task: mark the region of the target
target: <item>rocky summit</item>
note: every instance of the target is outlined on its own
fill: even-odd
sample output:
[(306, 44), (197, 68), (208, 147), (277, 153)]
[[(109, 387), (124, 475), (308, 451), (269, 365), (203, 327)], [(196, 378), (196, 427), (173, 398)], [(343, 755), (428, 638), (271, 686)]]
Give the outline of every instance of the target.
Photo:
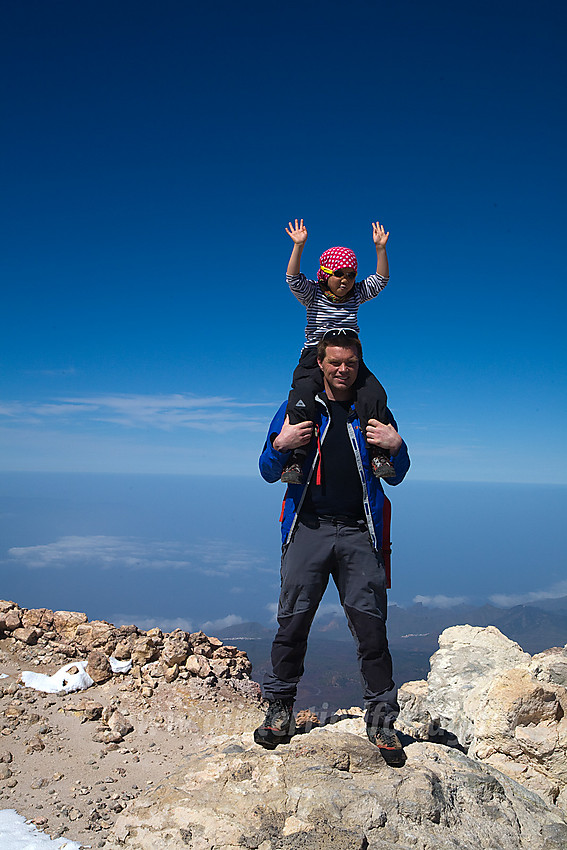
[[(563, 850), (567, 845), (567, 825), (561, 784), (565, 762), (562, 746), (565, 650), (557, 649), (532, 658), (492, 628), (442, 634), (428, 681), (402, 687), (403, 712), (399, 722), (408, 760), (403, 768), (388, 767), (366, 737), (361, 708), (339, 711), (319, 727), (317, 718), (305, 712), (298, 716), (298, 732), (289, 743), (269, 752), (255, 745), (251, 733), (263, 716), (264, 707), (244, 653), (202, 633), (142, 631), (133, 626), (118, 628), (75, 612), (27, 611), (10, 602), (0, 602), (0, 807), (16, 809), (53, 837), (63, 835), (88, 847), (131, 850), (237, 850), (304, 850), (480, 850)], [(88, 689), (72, 693), (46, 693), (21, 684), (25, 670), (53, 676), (62, 665), (86, 666)], [(488, 645), (492, 646), (498, 674), (491, 668)], [(129, 673), (115, 662), (133, 662)], [(539, 787), (533, 777), (538, 773), (546, 780)]]
[(447, 628), (439, 638), (439, 650), (431, 657), (428, 680), (406, 683), (400, 690), (401, 728), (418, 740), (441, 740), (459, 745), (478, 761), (495, 767), (550, 802), (567, 811), (567, 647), (558, 647), (530, 656), (493, 626), (482, 628), (465, 625)]

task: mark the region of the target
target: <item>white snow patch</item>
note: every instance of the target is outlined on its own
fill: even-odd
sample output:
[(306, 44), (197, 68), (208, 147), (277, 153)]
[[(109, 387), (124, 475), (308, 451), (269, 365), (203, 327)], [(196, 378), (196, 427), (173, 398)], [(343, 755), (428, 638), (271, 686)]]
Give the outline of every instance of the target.
[(0, 811), (0, 847), (4, 850), (56, 850), (80, 850), (82, 845), (61, 837), (52, 840), (48, 834), (39, 831), (33, 824), (27, 823), (25, 818), (14, 810), (6, 809)]

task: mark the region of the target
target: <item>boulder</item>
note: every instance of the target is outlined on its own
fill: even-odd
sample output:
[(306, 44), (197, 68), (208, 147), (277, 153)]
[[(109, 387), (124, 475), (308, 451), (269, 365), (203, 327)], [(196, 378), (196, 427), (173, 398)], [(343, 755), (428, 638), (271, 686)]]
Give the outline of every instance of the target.
[(106, 850), (120, 850), (232, 848), (339, 850), (410, 850), (417, 848), (443, 850), (563, 850), (567, 841), (567, 822), (563, 814), (494, 769), (481, 765), (459, 752), (428, 743), (415, 743), (407, 748), (408, 764), (399, 770), (388, 767), (364, 735), (364, 721), (360, 718), (347, 724), (357, 733), (342, 731), (343, 722), (293, 737), (291, 743), (270, 753), (253, 744), (251, 734), (210, 740), (207, 747), (188, 754), (186, 765), (162, 782), (159, 788), (132, 802), (106, 837)]
[(537, 654), (533, 656), (529, 669), (538, 680), (552, 684), (567, 687), (567, 647), (554, 647)]
[(528, 670), (514, 669), (497, 676), (479, 705), (479, 711), (475, 721), (475, 735), (469, 752), (473, 757), (493, 765), (552, 802), (556, 802), (563, 791), (562, 804), (567, 787), (567, 691), (560, 686), (553, 687), (539, 682)]
[(400, 728), (417, 739), (435, 741), (460, 746), (476, 759), (494, 766), (550, 802), (564, 807), (567, 803), (567, 692), (562, 684), (567, 671), (567, 653), (560, 647), (532, 657), (493, 627), (456, 626), (445, 630), (439, 639), (440, 649), (431, 658), (431, 669), (426, 682), (410, 682), (400, 688)]
[(12, 632), (16, 629), (21, 627), (22, 623), (20, 610), (14, 607), (12, 607), (3, 612), (0, 613), (0, 631), (8, 632)]
[(75, 640), (89, 651), (93, 649), (102, 649), (108, 654), (112, 654), (118, 642), (119, 634), (118, 630), (112, 625), (104, 621), (95, 620), (82, 624), (78, 625), (75, 636)]
[(161, 656), (163, 663), (168, 667), (173, 667), (175, 664), (180, 666), (184, 664), (190, 652), (190, 645), (185, 637), (176, 636), (165, 639)]
[(53, 615), (53, 625), (54, 629), (59, 636), (65, 640), (70, 641), (75, 639), (78, 626), (88, 622), (87, 615), (81, 612), (59, 611), (55, 611)]
[(112, 678), (112, 670), (109, 659), (105, 654), (98, 650), (93, 650), (88, 655), (86, 671), (95, 684), (100, 684)]
[(207, 658), (203, 655), (191, 655), (187, 660), (185, 666), (189, 673), (200, 678), (206, 678), (211, 672), (211, 666)]
[[(479, 703), (490, 686), (495, 673), (521, 666), (528, 667), (532, 658), (516, 643), (511, 641), (493, 626), (484, 628), (465, 625), (447, 628), (439, 637), (439, 650), (430, 658), (430, 672), (425, 686), (417, 698), (417, 686), (413, 683), (402, 686), (400, 693), (404, 708), (402, 719), (411, 729), (413, 722), (423, 723), (428, 713), (433, 723), (454, 734), (464, 747), (468, 747), (474, 736), (474, 719)], [(408, 702), (403, 693), (406, 688), (413, 698)]]
[(158, 658), (159, 656), (159, 648), (153, 637), (148, 634), (137, 638), (132, 646), (131, 656), (133, 663), (142, 666)]
[(31, 646), (37, 644), (38, 640), (42, 633), (42, 630), (36, 627), (22, 627), (14, 629), (11, 633), (11, 637), (21, 642)]
[(37, 627), (44, 631), (52, 629), (53, 623), (53, 611), (46, 608), (40, 608), (36, 609), (32, 609), (24, 610), (22, 616), (22, 622), (24, 627)]

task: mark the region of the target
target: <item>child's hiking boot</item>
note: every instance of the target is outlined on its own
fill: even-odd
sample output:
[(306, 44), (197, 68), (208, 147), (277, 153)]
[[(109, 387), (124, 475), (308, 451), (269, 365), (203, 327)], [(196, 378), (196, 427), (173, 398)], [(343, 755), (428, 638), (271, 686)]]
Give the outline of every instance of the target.
[(393, 728), (381, 725), (375, 726), (367, 725), (366, 729), (368, 738), (371, 743), (377, 746), (384, 760), (389, 766), (396, 767), (400, 767), (404, 765), (406, 760), (406, 756), (402, 744)]
[(288, 743), (293, 735), (295, 730), (293, 711), (293, 700), (275, 700), (270, 702), (263, 723), (254, 732), (254, 742), (267, 749), (273, 749), (279, 744)]
[(295, 461), (293, 461), (285, 467), (281, 476), (281, 482), (288, 484), (304, 484), (304, 478), (301, 464)]
[(396, 473), (394, 466), (387, 455), (382, 453), (374, 452), (371, 458), (371, 467), (374, 477), (379, 478), (385, 478), (394, 477)]

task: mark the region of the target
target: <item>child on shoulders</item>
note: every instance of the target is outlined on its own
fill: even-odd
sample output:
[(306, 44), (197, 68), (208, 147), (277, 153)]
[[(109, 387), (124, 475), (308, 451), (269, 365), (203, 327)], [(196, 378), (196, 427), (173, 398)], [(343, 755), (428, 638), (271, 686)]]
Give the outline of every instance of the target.
[[(307, 319), (305, 342), (298, 365), (293, 374), (292, 390), (289, 395), (286, 413), (291, 424), (316, 420), (315, 396), (323, 390), (322, 376), (317, 361), (317, 345), (325, 333), (332, 331), (356, 337), (359, 332), (357, 313), (361, 304), (377, 296), (387, 285), (389, 278), (389, 266), (386, 250), (389, 234), (379, 222), (372, 223), (373, 238), (377, 256), (376, 273), (361, 281), (356, 282), (357, 258), (353, 251), (343, 247), (331, 247), (321, 255), (317, 281), (308, 279), (300, 270), (301, 257), (308, 235), (303, 219), (290, 222), (286, 231), (294, 243), (287, 269), (286, 279), (292, 293), (306, 307)], [(385, 424), (389, 423), (386, 390), (362, 362), (356, 384), (356, 408), (365, 434), (369, 418), (374, 418)], [(307, 453), (307, 446), (295, 450), (281, 477), (282, 482), (303, 484), (302, 466)], [(385, 451), (372, 448), (371, 454), (372, 472), (377, 478), (395, 476), (395, 470)]]

